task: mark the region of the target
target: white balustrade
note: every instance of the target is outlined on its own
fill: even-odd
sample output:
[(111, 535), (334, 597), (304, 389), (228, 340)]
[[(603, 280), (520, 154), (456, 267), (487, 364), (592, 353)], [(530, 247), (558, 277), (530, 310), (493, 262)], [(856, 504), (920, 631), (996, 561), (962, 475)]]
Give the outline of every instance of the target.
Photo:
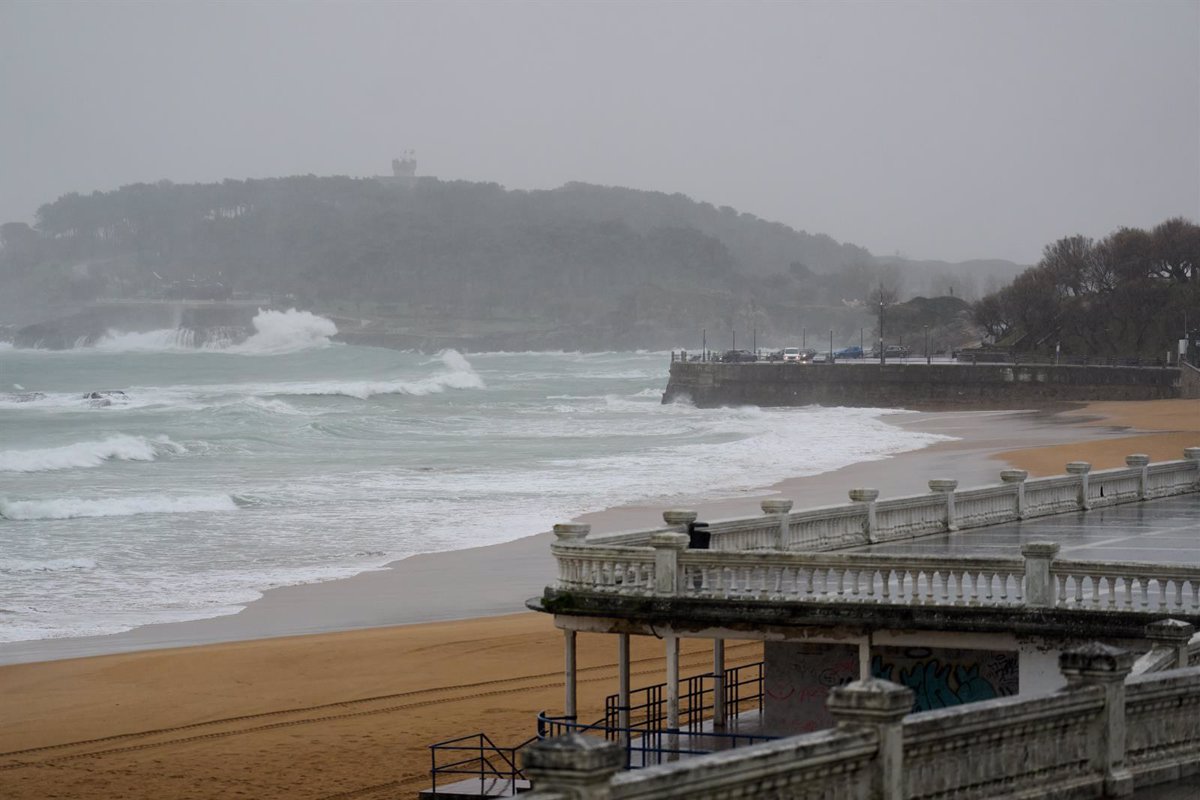
[(966, 529), (1014, 521), (1018, 519), (1017, 495), (1020, 489), (1018, 484), (1005, 483), (1000, 485), (974, 488), (957, 491), (955, 495), (958, 529)]
[(1014, 558), (900, 556), (866, 553), (835, 553), (831, 551), (930, 534), (952, 527), (967, 529), (1027, 517), (1080, 510), (1082, 502), (1103, 505), (1138, 501), (1139, 496), (1160, 496), (1200, 490), (1200, 448), (1189, 448), (1183, 460), (1148, 465), (1145, 455), (1129, 456), (1126, 468), (1092, 472), (1086, 462), (1071, 462), (1071, 475), (1029, 480), (1022, 471), (1005, 470), (1001, 484), (957, 491), (954, 480), (931, 481), (932, 493), (879, 501), (874, 489), (852, 489), (852, 503), (790, 512), (790, 500), (764, 500), (762, 516), (705, 523), (701, 529), (709, 534), (709, 549), (686, 549), (696, 511), (664, 511), (665, 528), (592, 536), (588, 525), (557, 524), (552, 550), (559, 563), (558, 589), (638, 596), (664, 595), (720, 599), (753, 599), (798, 602), (824, 601), (927, 605), (1050, 605), (1067, 608), (1200, 613), (1200, 567), (1054, 560), (1054, 553), (1025, 555), (1039, 559), (1034, 590), (1026, 586), (1026, 561)]
[(876, 521), (875, 542), (885, 542), (911, 538), (945, 531), (947, 527), (947, 500), (941, 493), (898, 498), (876, 502)]
[(1025, 512), (1026, 518), (1079, 511), (1080, 507), (1078, 498), (1080, 482), (1076, 476), (1058, 476), (1050, 478), (1032, 479), (1026, 481), (1024, 490), (1026, 507)]
[(1089, 499), (1092, 507), (1111, 505), (1138, 501), (1141, 488), (1141, 469), (1122, 468), (1092, 472), (1089, 477)]
[(1057, 584), (1057, 606), (1096, 610), (1109, 610), (1195, 613), (1200, 610), (1200, 566), (1133, 563), (1069, 561), (1058, 560), (1051, 563), (1051, 572)]

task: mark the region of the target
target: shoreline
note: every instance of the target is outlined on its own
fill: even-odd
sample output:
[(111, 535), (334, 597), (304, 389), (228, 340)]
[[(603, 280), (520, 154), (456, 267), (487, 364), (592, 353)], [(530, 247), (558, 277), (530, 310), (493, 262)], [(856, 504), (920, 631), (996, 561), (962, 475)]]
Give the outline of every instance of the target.
[[(253, 797), (259, 800), (410, 797), (429, 785), (430, 744), (482, 731), (499, 747), (514, 747), (532, 736), (536, 712), (562, 713), (563, 637), (550, 615), (524, 611), (499, 615), (175, 647), (0, 666), (0, 795), (9, 800), (121, 798), (139, 800)], [(894, 422), (953, 433), (967, 427), (970, 437), (815, 476), (785, 480), (759, 493), (701, 508), (707, 518), (758, 513), (757, 500), (768, 493), (793, 498), (799, 507), (843, 501), (852, 486), (877, 486), (887, 495), (921, 492), (931, 477), (955, 476), (962, 486), (996, 482), (999, 470), (1012, 463), (1036, 475), (1061, 472), (1066, 462), (1085, 457), (1098, 469), (1119, 465), (1129, 452), (1144, 451), (1156, 461), (1179, 459), (1185, 446), (1200, 446), (1200, 402), (1159, 401), (1048, 413), (898, 415)], [(450, 592), (460, 599), (475, 597), (486, 586), (508, 587), (491, 600), (501, 609), (511, 606), (517, 578), (528, 573), (536, 594), (555, 577), (546, 535), (495, 546), (402, 560), (390, 575), (393, 595), (377, 600), (384, 606), (433, 591), (442, 603)], [(617, 691), (617, 646), (612, 635), (580, 632), (577, 639), (578, 707), (582, 719), (602, 716), (607, 696)], [(322, 597), (330, 603), (359, 602), (375, 587), (357, 578), (335, 582), (347, 595), (339, 602), (329, 584), (292, 588), (253, 604), (256, 614), (294, 618), (302, 607), (291, 599)], [(664, 681), (667, 652), (654, 636), (633, 636), (630, 641), (634, 688)], [(583, 518), (601, 530), (657, 524), (662, 508), (618, 508)], [(701, 675), (712, 668), (712, 648), (706, 640), (683, 639), (679, 661), (682, 675)], [(761, 661), (761, 642), (732, 641), (727, 644), (727, 667)], [(471, 568), (488, 580), (462, 579)], [(218, 628), (236, 616), (210, 621)], [(423, 575), (423, 585), (405, 583)]]
[[(538, 595), (553, 578), (556, 568), (549, 552), (549, 531), (497, 544), (414, 555), (347, 578), (269, 589), (237, 613), (188, 621), (150, 624), (115, 634), (33, 640), (0, 644), (0, 665), (46, 661), (171, 648), (479, 618), (522, 612), (525, 600)], [(793, 477), (745, 492), (742, 496), (689, 503), (705, 519), (756, 516), (762, 498), (782, 496), (793, 500), (797, 509), (845, 502), (849, 488), (867, 486), (880, 490), (881, 497), (924, 493), (930, 477), (954, 477), (962, 488), (996, 482), (1002, 465), (995, 457), (1003, 451), (1081, 441), (1101, 441), (1128, 433), (1120, 426), (1088, 425), (1096, 420), (1072, 407), (1066, 410), (898, 412), (883, 418), (889, 424), (909, 430), (955, 437), (955, 439), (814, 475)], [(624, 505), (584, 514), (572, 521), (590, 523), (595, 533), (657, 527), (665, 507), (641, 503)]]

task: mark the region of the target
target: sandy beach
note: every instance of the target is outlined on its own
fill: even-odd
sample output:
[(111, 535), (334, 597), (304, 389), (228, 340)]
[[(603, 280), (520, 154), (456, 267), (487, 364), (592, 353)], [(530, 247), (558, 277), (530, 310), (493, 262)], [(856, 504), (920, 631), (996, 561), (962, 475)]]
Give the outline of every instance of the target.
[[(415, 557), (342, 581), (273, 590), (235, 616), (149, 627), (111, 636), (0, 645), (0, 790), (3, 798), (205, 798), (235, 796), (258, 798), (411, 797), (428, 782), (428, 743), (484, 730), (498, 745), (515, 745), (532, 735), (535, 711), (561, 709), (562, 639), (547, 616), (522, 611), (523, 603), (554, 579), (546, 533), (495, 546)], [(1122, 465), (1127, 454), (1141, 452), (1157, 460), (1181, 458), (1183, 447), (1200, 445), (1200, 402), (1182, 400), (1135, 403), (1097, 403), (1068, 411), (899, 413), (889, 422), (955, 438), (932, 447), (823, 474), (791, 479), (736, 498), (690, 503), (706, 520), (756, 514), (762, 497), (791, 497), (799, 508), (843, 502), (850, 487), (878, 487), (884, 497), (922, 492), (930, 478), (951, 477), (964, 487), (997, 482), (999, 469), (1015, 465), (1037, 475), (1060, 473), (1068, 460), (1088, 460), (1098, 469)], [(579, 636), (581, 716), (598, 717), (604, 696), (616, 691), (614, 638)], [(658, 525), (662, 506), (630, 506), (583, 517), (597, 532)], [(638, 641), (634, 645), (635, 686), (661, 681), (663, 662), (658, 641)], [(684, 674), (707, 671), (710, 651), (699, 641), (685, 646)], [(758, 645), (730, 646), (730, 664), (758, 660)]]

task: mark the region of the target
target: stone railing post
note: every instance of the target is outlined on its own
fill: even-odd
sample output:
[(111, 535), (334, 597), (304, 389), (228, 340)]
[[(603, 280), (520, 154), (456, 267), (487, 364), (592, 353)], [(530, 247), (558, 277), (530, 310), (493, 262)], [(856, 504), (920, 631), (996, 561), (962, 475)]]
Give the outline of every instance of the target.
[(868, 543), (877, 543), (876, 502), (880, 490), (868, 488), (856, 488), (849, 490), (849, 498), (852, 502), (863, 504), (865, 507), (867, 518), (864, 532)]
[(839, 728), (854, 727), (867, 727), (877, 731), (879, 746), (878, 756), (874, 761), (875, 772), (872, 778), (872, 796), (885, 800), (901, 800), (905, 797), (903, 774), (903, 718), (913, 710), (914, 694), (910, 688), (875, 678), (867, 678), (833, 689), (826, 704)]
[(694, 522), (698, 517), (698, 512), (690, 510), (678, 509), (669, 509), (662, 512), (662, 517), (668, 526), (677, 527), (682, 527), (686, 530), (687, 526)]
[(768, 499), (761, 501), (760, 505), (764, 514), (779, 516), (779, 525), (775, 549), (782, 550), (786, 548), (789, 532), (788, 513), (793, 506), (793, 501), (786, 499)]
[(948, 479), (933, 479), (928, 481), (929, 490), (936, 494), (944, 494), (946, 499), (946, 530), (952, 532), (958, 530), (955, 506), (955, 491), (958, 484), (958, 480)]
[(1175, 655), (1174, 668), (1183, 668), (1189, 666), (1189, 643), (1195, 632), (1195, 626), (1184, 621), (1172, 619), (1166, 619), (1157, 621), (1146, 626), (1144, 636), (1156, 646), (1169, 648), (1173, 650)]
[(1090, 510), (1091, 506), (1089, 496), (1089, 481), (1088, 474), (1092, 468), (1090, 462), (1077, 461), (1066, 464), (1066, 470), (1069, 474), (1078, 475), (1080, 479), (1080, 485), (1078, 499), (1078, 503), (1080, 510)]
[(1090, 740), (1092, 744), (1091, 767), (1104, 776), (1104, 797), (1129, 797), (1133, 791), (1132, 776), (1126, 764), (1125, 680), (1130, 673), (1135, 659), (1132, 652), (1097, 643), (1091, 643), (1080, 648), (1061, 653), (1059, 659), (1060, 670), (1067, 679), (1068, 689), (1099, 685), (1105, 691), (1105, 706)]
[(1190, 447), (1183, 450), (1184, 459), (1194, 461), (1197, 469), (1195, 485), (1200, 490), (1200, 447)]
[(679, 553), (688, 547), (689, 537), (686, 533), (659, 532), (651, 535), (650, 544), (655, 550), (655, 594), (665, 596), (674, 596), (682, 584), (679, 574), (678, 559)]
[(623, 767), (624, 751), (620, 745), (598, 737), (571, 733), (564, 736), (535, 742), (523, 751), (522, 765), (534, 786), (535, 792), (526, 797), (535, 798), (544, 793), (548, 795), (556, 794), (569, 800), (607, 800), (611, 797), (610, 779)]
[(1146, 500), (1147, 482), (1148, 472), (1147, 468), (1150, 461), (1149, 456), (1145, 454), (1132, 454), (1125, 457), (1125, 462), (1128, 467), (1139, 469), (1138, 500)]
[(591, 525), (582, 523), (558, 523), (553, 526), (553, 532), (556, 538), (556, 543), (561, 544), (582, 544), (590, 532)]
[(1002, 483), (1016, 484), (1017, 488), (1016, 503), (1016, 515), (1017, 519), (1026, 519), (1025, 483), (1028, 478), (1028, 471), (1017, 469), (1007, 469), (1001, 471), (1000, 476)]
[(1061, 547), (1056, 542), (1028, 542), (1020, 548), (1025, 561), (1025, 577), (1024, 604), (1029, 607), (1053, 607), (1056, 603), (1051, 563)]

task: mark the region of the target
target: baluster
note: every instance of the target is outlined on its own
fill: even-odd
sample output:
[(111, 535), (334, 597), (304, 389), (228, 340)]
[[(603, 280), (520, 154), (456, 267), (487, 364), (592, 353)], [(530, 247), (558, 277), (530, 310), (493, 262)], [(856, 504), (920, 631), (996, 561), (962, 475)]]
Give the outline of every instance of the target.
[(999, 599), (1006, 602), (1009, 598), (1008, 573), (997, 573), (999, 580)]
[[(1139, 582), (1141, 591), (1141, 608), (1148, 608), (1150, 604), (1149, 595), (1149, 590), (1151, 579), (1142, 578), (1137, 581)], [(1160, 580), (1155, 582), (1159, 585), (1160, 595), (1162, 592), (1163, 586)]]
[(964, 594), (964, 579), (966, 572), (963, 570), (953, 573), (955, 588), (953, 602), (957, 605), (963, 605), (965, 601)]
[(1115, 608), (1117, 604), (1116, 589), (1116, 578), (1109, 576), (1104, 579), (1108, 588), (1108, 599), (1107, 606), (1110, 608)]

